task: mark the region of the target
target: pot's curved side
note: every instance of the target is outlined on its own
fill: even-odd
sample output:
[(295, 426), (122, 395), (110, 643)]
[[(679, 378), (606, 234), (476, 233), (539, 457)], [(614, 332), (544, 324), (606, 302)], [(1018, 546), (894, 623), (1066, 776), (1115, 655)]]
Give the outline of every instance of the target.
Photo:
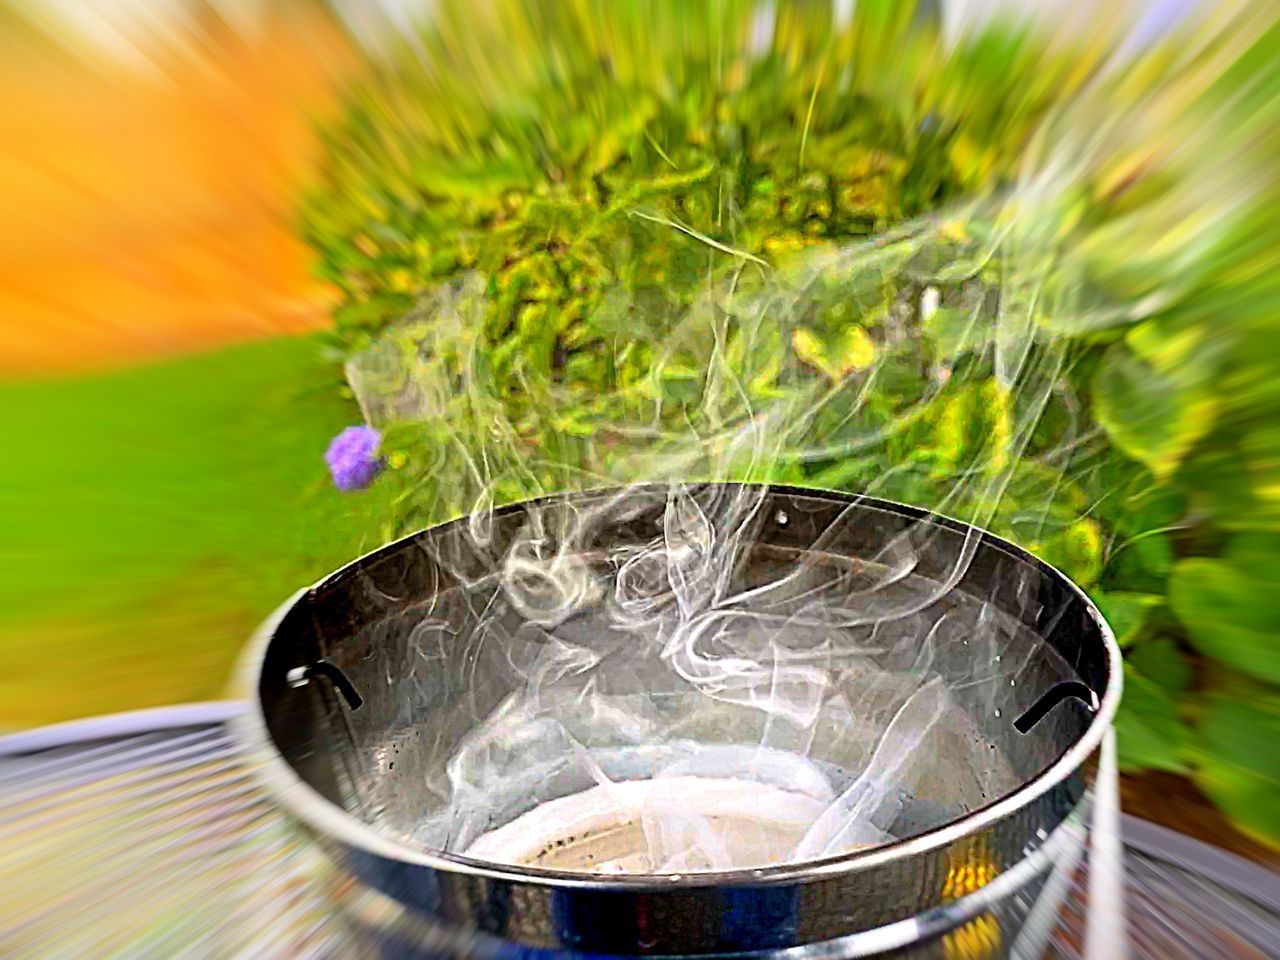
[[(1055, 761), (1016, 790), (950, 824), (892, 845), (828, 860), (727, 874), (609, 878), (489, 864), (399, 844), (341, 809), (299, 776), (274, 743), (263, 700), (277, 699), (288, 667), (272, 644), (281, 625), (326, 589), (433, 532), (415, 535), (358, 560), (291, 598), (260, 629), (242, 659), (241, 682), (255, 703), (235, 724), (265, 788), (325, 851), (338, 876), (355, 882), (345, 896), (393, 938), (397, 930), (425, 923), (434, 936), (461, 936), (479, 957), (483, 943), (524, 951), (520, 956), (770, 954), (802, 950), (797, 956), (859, 956), (902, 947), (893, 938), (909, 935), (921, 942), (972, 922), (988, 888), (1025, 903), (1016, 890), (1036, 882), (1057, 839), (1079, 822), (1092, 763), (1120, 698), (1120, 653), (1108, 628), (1087, 597), (1052, 567), (999, 538), (913, 507), (819, 491), (772, 487), (769, 496), (800, 498), (833, 508), (878, 510), (896, 514), (903, 523), (928, 523), (975, 541), (988, 577), (998, 577), (1002, 556), (1035, 569), (1059, 603), (1065, 596), (1077, 619), (1053, 630), (1078, 629), (1089, 635), (1053, 641), (1100, 644), (1094, 655), (1076, 657), (1083, 681), (1100, 694), (1084, 734)], [(323, 696), (328, 715), (341, 716), (342, 708), (328, 690), (312, 700), (312, 711)], [(288, 728), (288, 718), (273, 717), (277, 730)], [(519, 503), (498, 513), (526, 509)]]
[(659, 891), (594, 887), (560, 887), (443, 871), (377, 855), (307, 829), (332, 866), (328, 884), (345, 915), (369, 936), (384, 936), (395, 942), (453, 944), (457, 951), (428, 955), (568, 960), (572, 957), (691, 956), (810, 957), (903, 956), (969, 926), (992, 948), (976, 956), (1001, 957), (1034, 899), (1044, 875), (1070, 844), (1083, 842), (1082, 824), (1087, 808), (1085, 776), (1081, 770), (1011, 816), (961, 841), (908, 860), (782, 883), (707, 885)]

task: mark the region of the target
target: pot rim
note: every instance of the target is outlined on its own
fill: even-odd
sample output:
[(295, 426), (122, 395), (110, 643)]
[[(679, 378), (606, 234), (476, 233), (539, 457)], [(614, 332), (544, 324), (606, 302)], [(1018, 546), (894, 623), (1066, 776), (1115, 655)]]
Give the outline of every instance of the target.
[[(281, 621), (303, 597), (327, 583), (342, 578), (379, 553), (394, 550), (427, 532), (467, 521), (466, 516), (416, 532), (367, 552), (296, 592), (266, 618), (246, 646), (235, 674), (236, 690), (250, 701), (250, 707), (233, 721), (236, 737), (252, 758), (254, 774), (269, 796), (308, 827), (358, 850), (394, 861), (488, 880), (582, 890), (674, 891), (816, 881), (825, 877), (874, 868), (943, 848), (985, 829), (1020, 810), (1076, 772), (1101, 745), (1118, 709), (1123, 687), (1122, 655), (1108, 624), (1086, 593), (1057, 568), (984, 529), (921, 508), (870, 496), (813, 488), (760, 483), (692, 482), (688, 486), (754, 488), (763, 492), (831, 500), (850, 506), (860, 504), (980, 536), (982, 542), (1059, 579), (1074, 592), (1097, 627), (1106, 653), (1106, 684), (1097, 709), (1083, 735), (1050, 766), (1014, 790), (963, 817), (903, 841), (838, 856), (754, 869), (684, 874), (619, 874), (604, 878), (582, 873), (502, 864), (442, 851), (429, 851), (391, 840), (322, 796), (298, 775), (272, 742), (259, 690), (267, 650)], [(604, 487), (533, 498), (497, 508), (496, 515), (562, 499), (597, 495), (624, 488)], [(635, 484), (634, 489), (661, 490), (662, 484)]]

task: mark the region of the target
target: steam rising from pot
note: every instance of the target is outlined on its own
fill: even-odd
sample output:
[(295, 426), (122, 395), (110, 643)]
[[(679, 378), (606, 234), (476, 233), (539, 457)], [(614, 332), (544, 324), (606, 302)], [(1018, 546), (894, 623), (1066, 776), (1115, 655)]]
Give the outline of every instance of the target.
[[(1018, 781), (982, 729), (1000, 718), (1007, 688), (1023, 681), (1033, 648), (1019, 624), (988, 602), (956, 590), (978, 543), (972, 532), (943, 571), (920, 570), (929, 524), (888, 539), (872, 555), (849, 557), (839, 519), (794, 553), (760, 548), (758, 532), (804, 520), (765, 509), (765, 486), (708, 486), (707, 481), (821, 480), (823, 465), (856, 465), (851, 480), (874, 492), (918, 501), (981, 528), (998, 518), (1009, 486), (1035, 484), (1035, 458), (1058, 465), (1089, 454), (1089, 438), (1073, 433), (1074, 407), (1061, 375), (1071, 359), (1036, 318), (1087, 309), (1079, 290), (1053, 268), (1057, 236), (1018, 205), (989, 202), (849, 248), (816, 250), (777, 271), (707, 249), (708, 281), (690, 308), (671, 314), (670, 301), (614, 290), (597, 301), (594, 328), (615, 331), (569, 357), (558, 382), (497, 380), (484, 331), (495, 322), (491, 293), (475, 278), (433, 293), (412, 317), (348, 366), (349, 379), (371, 421), (431, 438), (432, 462), (419, 467), (435, 492), (420, 520), (468, 516), (465, 544), (438, 561), (453, 573), (467, 604), (467, 663), (500, 656), (509, 683), (499, 703), (475, 703), (474, 721), (442, 770), (423, 783), (423, 815), (409, 839), (425, 847), (485, 859), (595, 872), (684, 873), (749, 868), (827, 857), (918, 833), (993, 800)], [(532, 496), (596, 488), (616, 491), (529, 508), (520, 533), (495, 555), (495, 506)], [(572, 379), (573, 363), (616, 363), (618, 388), (605, 396), (583, 396)], [(929, 421), (955, 433), (941, 460), (913, 460), (912, 439)], [(661, 526), (649, 539), (612, 543), (603, 532), (660, 509)], [(429, 663), (442, 628), (428, 613), (414, 655)], [(1047, 409), (1058, 419), (1054, 447), (1034, 440)], [(622, 360), (646, 356), (636, 377)]]

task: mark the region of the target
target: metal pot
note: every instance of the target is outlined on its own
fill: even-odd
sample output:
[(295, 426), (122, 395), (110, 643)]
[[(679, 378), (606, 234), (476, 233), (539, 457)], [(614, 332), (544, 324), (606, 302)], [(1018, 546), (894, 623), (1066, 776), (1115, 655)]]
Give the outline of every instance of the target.
[[(264, 625), (245, 655), (244, 679), (257, 702), (239, 729), (270, 795), (316, 840), (330, 868), (336, 904), (381, 949), (433, 956), (553, 957), (602, 956), (854, 956), (883, 955), (998, 956), (1007, 951), (1052, 861), (1077, 840), (1091, 764), (1120, 701), (1120, 654), (1108, 628), (1088, 598), (1058, 571), (998, 537), (922, 510), (869, 498), (796, 488), (706, 484), (687, 491), (710, 512), (726, 497), (754, 497), (751, 522), (729, 562), (744, 583), (768, 582), (780, 567), (804, 566), (810, 579), (850, 589), (869, 584), (881, 599), (908, 583), (937, 587), (913, 623), (974, 603), (1000, 621), (993, 672), (968, 708), (975, 728), (1012, 776), (997, 793), (955, 806), (943, 783), (911, 809), (925, 818), (897, 841), (825, 859), (729, 872), (607, 877), (482, 861), (416, 840), (413, 826), (444, 800), (428, 788), (478, 717), (501, 701), (515, 681), (504, 668), (501, 644), (479, 642), (482, 632), (522, 617), (493, 575), (535, 518), (590, 511), (593, 523), (571, 546), (592, 578), (606, 582), (617, 573), (606, 561), (621, 546), (647, 544), (662, 536), (669, 503), (665, 487), (551, 497), (436, 527), (381, 548), (295, 595)], [(961, 660), (980, 654), (966, 645), (943, 651), (940, 669), (972, 669)], [(909, 555), (909, 577), (887, 577), (884, 569)], [(607, 642), (599, 626), (575, 634), (581, 643)]]

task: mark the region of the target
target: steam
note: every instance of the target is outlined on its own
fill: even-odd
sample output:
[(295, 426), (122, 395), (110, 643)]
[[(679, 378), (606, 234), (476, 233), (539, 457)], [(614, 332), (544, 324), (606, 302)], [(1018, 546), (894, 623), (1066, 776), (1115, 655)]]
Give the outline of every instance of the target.
[[(707, 263), (706, 285), (688, 309), (616, 289), (596, 301), (591, 328), (607, 332), (572, 356), (558, 379), (498, 368), (485, 338), (494, 307), (479, 277), (435, 291), (410, 318), (349, 365), (348, 377), (368, 418), (429, 450), (418, 524), (466, 516), (466, 556), (439, 558), (476, 601), (460, 644), (500, 650), (508, 685), (497, 707), (477, 705), (472, 728), (454, 748), (441, 780), (423, 787), (443, 800), (413, 832), (418, 843), (483, 859), (587, 870), (663, 873), (737, 869), (826, 857), (891, 841), (988, 802), (1014, 781), (982, 729), (999, 720), (1005, 687), (1022, 682), (1031, 647), (1007, 643), (1018, 627), (991, 604), (955, 591), (979, 543), (970, 532), (942, 572), (920, 568), (933, 528), (924, 523), (850, 559), (850, 522), (842, 516), (784, 559), (757, 550), (759, 532), (805, 521), (767, 510), (767, 486), (713, 483), (821, 478), (824, 465), (854, 464), (853, 480), (869, 494), (913, 500), (980, 528), (992, 525), (1012, 483), (1027, 483), (1026, 456), (1046, 408), (1064, 418), (1059, 460), (1087, 452), (1089, 439), (1074, 431), (1062, 377), (1072, 358), (1043, 324), (1097, 310), (1059, 262), (1062, 236), (1044, 214), (1076, 174), (1038, 173), (1010, 197), (990, 199), (849, 247), (816, 250), (775, 271), (681, 236)], [(911, 441), (946, 402), (962, 404), (948, 461), (916, 460)], [(496, 536), (500, 505), (514, 500), (594, 489), (608, 492), (529, 507), (515, 538)], [(602, 358), (620, 371), (616, 390), (595, 396), (573, 382), (573, 364)], [(606, 542), (600, 533), (660, 509), (660, 533), (643, 542)], [(863, 329), (870, 345), (843, 357), (840, 330)], [(826, 329), (826, 361), (796, 346)], [(919, 387), (898, 395), (891, 386), (906, 377)], [(623, 373), (642, 355), (639, 377)]]
[(946, 708), (945, 691), (940, 679), (935, 677), (914, 692), (896, 713), (885, 730), (869, 764), (842, 794), (822, 812), (795, 848), (794, 860), (808, 860), (830, 855), (876, 841), (868, 834), (874, 827), (874, 817), (883, 803), (886, 792), (901, 781), (903, 769), (918, 750), (926, 735), (941, 718)]

